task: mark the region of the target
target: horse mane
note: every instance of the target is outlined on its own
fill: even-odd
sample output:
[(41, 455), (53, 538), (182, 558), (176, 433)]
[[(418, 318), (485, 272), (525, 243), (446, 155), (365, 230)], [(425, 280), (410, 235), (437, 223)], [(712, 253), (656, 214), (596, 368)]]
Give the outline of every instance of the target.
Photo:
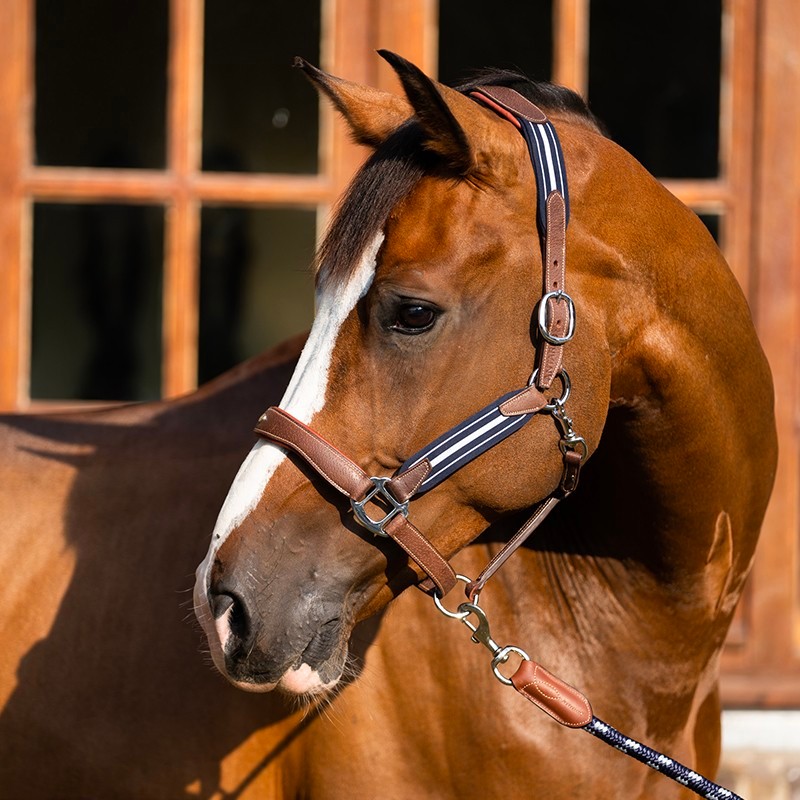
[[(359, 170), (336, 208), (332, 221), (316, 255), (314, 266), (317, 286), (346, 281), (353, 271), (366, 247), (383, 229), (392, 211), (413, 189), (424, 175), (434, 173), (437, 168), (437, 156), (424, 148), (424, 136), (422, 128), (413, 117), (402, 125), (381, 144)], [(482, 86), (497, 85), (510, 87), (544, 110), (567, 115), (580, 120), (600, 133), (605, 134), (602, 124), (594, 116), (581, 96), (569, 89), (547, 82), (534, 81), (513, 70), (489, 69), (476, 72), (466, 82), (455, 87), (459, 92), (468, 93)]]

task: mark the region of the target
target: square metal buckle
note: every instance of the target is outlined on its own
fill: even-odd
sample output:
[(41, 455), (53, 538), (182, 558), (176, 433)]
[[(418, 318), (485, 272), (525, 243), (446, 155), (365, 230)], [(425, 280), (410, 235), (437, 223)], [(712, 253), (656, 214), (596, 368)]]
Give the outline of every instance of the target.
[[(375, 487), (369, 491), (362, 500), (350, 500), (356, 521), (375, 535), (388, 536), (383, 527), (396, 516), (401, 513), (404, 517), (408, 517), (408, 501), (400, 503), (385, 486), (392, 479), (384, 477), (370, 477)], [(389, 505), (389, 510), (382, 519), (374, 519), (368, 515), (364, 506), (377, 499)]]

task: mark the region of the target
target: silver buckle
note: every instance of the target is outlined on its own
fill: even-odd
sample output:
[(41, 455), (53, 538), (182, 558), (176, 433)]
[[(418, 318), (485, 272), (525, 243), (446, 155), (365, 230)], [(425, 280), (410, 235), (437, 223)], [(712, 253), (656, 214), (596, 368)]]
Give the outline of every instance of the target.
[[(404, 517), (408, 517), (408, 501), (400, 502), (384, 487), (392, 479), (384, 477), (371, 477), (374, 488), (370, 490), (362, 500), (357, 501), (350, 499), (356, 521), (375, 535), (388, 536), (383, 527), (396, 516), (401, 513)], [(373, 519), (367, 513), (365, 508), (366, 504), (376, 499), (376, 498), (388, 504), (390, 508), (384, 517), (380, 519)]]
[[(571, 297), (561, 290), (547, 292), (540, 300), (538, 311), (538, 325), (541, 336), (549, 343), (553, 345), (562, 345), (568, 342), (573, 337), (575, 328), (575, 310), (574, 303)], [(567, 333), (561, 337), (550, 334), (547, 328), (547, 314), (548, 300), (552, 298), (557, 302), (562, 301), (567, 302), (568, 320)]]

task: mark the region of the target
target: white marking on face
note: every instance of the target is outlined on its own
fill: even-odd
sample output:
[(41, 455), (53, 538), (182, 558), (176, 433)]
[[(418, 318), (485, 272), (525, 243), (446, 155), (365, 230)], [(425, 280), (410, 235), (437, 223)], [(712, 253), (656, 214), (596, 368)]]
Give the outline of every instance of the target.
[[(279, 407), (310, 426), (314, 416), (324, 405), (328, 384), (328, 376), (333, 352), (341, 327), (357, 303), (369, 289), (375, 274), (378, 252), (385, 237), (381, 232), (366, 249), (357, 268), (345, 286), (340, 289), (319, 294), (317, 298), (317, 311), (309, 337)], [(197, 569), (195, 589), (195, 609), (207, 609), (208, 574), (216, 553), (230, 533), (256, 508), (272, 476), (285, 458), (285, 450), (261, 438), (248, 454), (235, 477), (218, 517), (207, 556)], [(216, 627), (212, 638), (210, 627), (205, 623), (209, 638), (223, 639)], [(216, 648), (212, 646), (212, 654), (217, 661)], [(199, 612), (201, 620), (210, 615)]]

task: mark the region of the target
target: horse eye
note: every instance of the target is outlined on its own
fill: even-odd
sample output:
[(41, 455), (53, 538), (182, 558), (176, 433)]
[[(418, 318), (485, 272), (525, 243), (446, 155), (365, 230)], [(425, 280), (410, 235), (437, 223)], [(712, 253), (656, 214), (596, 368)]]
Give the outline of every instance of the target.
[(431, 307), (414, 302), (405, 302), (398, 306), (395, 313), (395, 318), (390, 328), (402, 333), (413, 334), (425, 332), (432, 327), (437, 317), (436, 311)]

